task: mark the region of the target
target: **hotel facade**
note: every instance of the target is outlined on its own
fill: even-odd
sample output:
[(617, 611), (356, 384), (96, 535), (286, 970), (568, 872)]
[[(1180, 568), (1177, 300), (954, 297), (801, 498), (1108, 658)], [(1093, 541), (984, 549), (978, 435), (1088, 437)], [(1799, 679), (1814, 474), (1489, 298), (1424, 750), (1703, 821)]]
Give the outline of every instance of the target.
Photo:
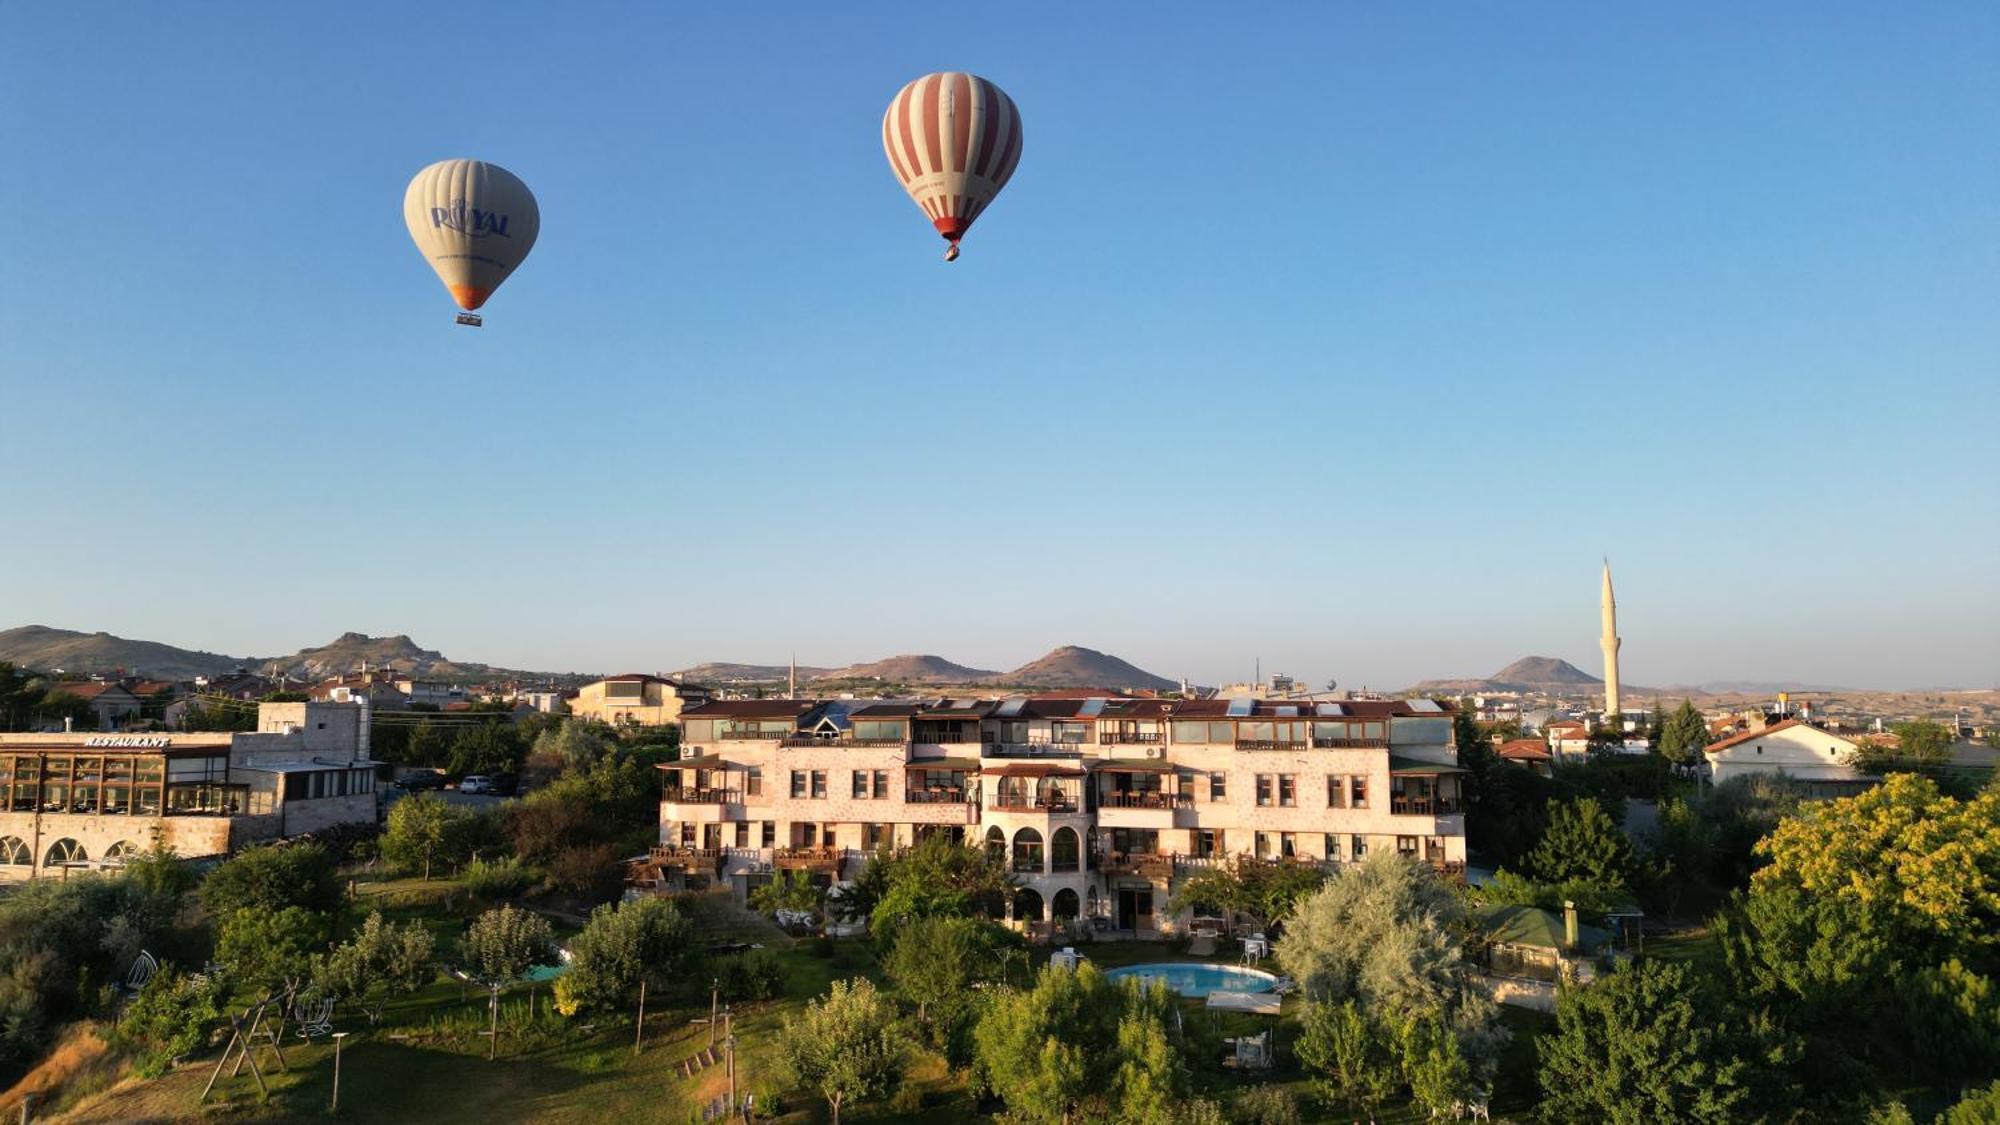
[(683, 759), (665, 764), (660, 843), (650, 857), (647, 881), (678, 890), (726, 885), (739, 896), (780, 870), (805, 870), (829, 882), (852, 879), (878, 847), (901, 848), (937, 832), (1003, 855), (1021, 886), (1005, 914), (1025, 925), (1071, 920), (1144, 935), (1174, 930), (1166, 903), (1181, 880), (1203, 868), (1253, 862), (1340, 866), (1380, 850), (1396, 850), (1449, 871), (1461, 871), (1466, 857), (1460, 779), (1449, 708), (1428, 699), (1321, 702), (1018, 697), (888, 702), (757, 700), (707, 702), (683, 713)]
[(247, 843), (377, 819), (376, 763), (368, 759), (368, 711), (360, 704), (299, 702), (259, 704), (256, 732), (0, 733), (0, 883), (117, 866), (130, 855), (165, 846), (184, 859), (225, 855)]

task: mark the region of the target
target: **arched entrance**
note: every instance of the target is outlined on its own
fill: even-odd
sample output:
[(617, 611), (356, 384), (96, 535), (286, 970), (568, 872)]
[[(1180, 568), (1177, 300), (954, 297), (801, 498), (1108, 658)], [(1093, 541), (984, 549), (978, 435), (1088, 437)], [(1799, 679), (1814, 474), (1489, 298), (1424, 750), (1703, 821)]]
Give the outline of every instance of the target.
[(1064, 921), (1075, 920), (1079, 915), (1079, 899), (1074, 889), (1064, 888), (1056, 892), (1052, 900), (1052, 916), (1055, 920)]
[(985, 835), (985, 848), (990, 857), (1004, 862), (1007, 854), (1007, 841), (1005, 831), (997, 825), (989, 827)]
[(1024, 888), (1017, 892), (1014, 901), (1014, 920), (1022, 922), (1039, 922), (1043, 920), (1044, 901), (1041, 895), (1033, 889)]

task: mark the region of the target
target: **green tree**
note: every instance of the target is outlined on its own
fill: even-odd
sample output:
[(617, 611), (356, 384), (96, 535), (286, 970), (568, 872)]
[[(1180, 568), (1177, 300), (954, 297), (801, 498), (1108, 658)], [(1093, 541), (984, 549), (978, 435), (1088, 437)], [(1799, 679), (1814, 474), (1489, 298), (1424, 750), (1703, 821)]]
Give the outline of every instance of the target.
[(1768, 1052), (1797, 1052), (1801, 1086), (1809, 1095), (1832, 1104), (1870, 1096), (1872, 1090), (1924, 1082), (1962, 1081), (2000, 1069), (2000, 830), (2000, 793), (1961, 802), (1942, 795), (1928, 778), (1893, 773), (1879, 786), (1852, 798), (1814, 804), (1780, 823), (1756, 848), (1768, 861), (1716, 926), (1735, 989), (1758, 1013)]
[(390, 807), (380, 845), (382, 857), (393, 866), (405, 870), (420, 869), (424, 880), (430, 880), (433, 862), (453, 862), (464, 859), (469, 854), (475, 815), (471, 810), (452, 805), (432, 795), (419, 793), (398, 799)]
[(34, 677), (10, 662), (0, 661), (0, 731), (21, 731), (28, 727), (41, 694)]
[(1612, 888), (1629, 887), (1637, 866), (1629, 840), (1592, 797), (1553, 805), (1547, 829), (1526, 862), (1530, 872), (1543, 882), (1554, 883), (1577, 880)]
[(779, 911), (806, 913), (818, 913), (825, 900), (825, 889), (814, 883), (809, 872), (801, 870), (780, 870), (773, 873), (770, 880), (751, 891), (748, 897), (749, 905), (759, 913), (774, 914)]
[(1372, 1022), (1361, 1004), (1351, 997), (1337, 1002), (1309, 999), (1302, 1015), (1303, 1030), (1297, 1048), (1299, 1059), (1311, 1075), (1315, 1094), (1330, 1105), (1346, 1104), (1373, 1123), (1377, 1109), (1395, 1090), (1399, 1081), (1398, 1062), (1389, 1037)]
[(1894, 739), (1864, 738), (1857, 740), (1853, 763), (1856, 768), (1877, 775), (1893, 772), (1923, 771), (1950, 763), (1955, 736), (1951, 728), (1939, 723), (1923, 720), (1894, 723), (1890, 729)]
[(151, 977), (114, 1026), (114, 1040), (137, 1052), (136, 1070), (142, 1077), (153, 1078), (167, 1072), (175, 1058), (191, 1053), (203, 1043), (209, 1026), (220, 1017), (213, 985), (181, 973), (171, 965), (165, 965)]
[(1178, 1024), (1170, 1019), (1175, 1001), (1163, 986), (1142, 987), (1136, 980), (1113, 983), (1087, 962), (1075, 970), (1044, 966), (1031, 990), (998, 992), (986, 1007), (973, 1031), (977, 1071), (985, 1083), (1007, 1103), (1010, 1118), (1026, 1122), (1065, 1122), (1118, 1115), (1131, 1106), (1148, 1113), (1185, 1096), (1185, 1076), (1179, 1057), (1182, 1047)]
[(916, 1021), (930, 1045), (956, 1064), (968, 1061), (970, 1026), (977, 1013), (978, 987), (999, 981), (1003, 962), (1001, 953), (1010, 943), (1010, 936), (990, 922), (973, 918), (943, 916), (909, 918), (897, 931), (881, 964), (900, 997), (916, 1007)]
[(571, 719), (541, 732), (533, 741), (531, 754), (559, 761), (569, 770), (589, 769), (612, 753), (612, 743), (597, 724), (577, 719)]
[(1684, 699), (1676, 710), (1663, 721), (1655, 745), (1660, 755), (1677, 765), (1692, 765), (1710, 741), (1707, 721), (1689, 700)]
[(1938, 1125), (1993, 1125), (2000, 1122), (2000, 1081), (1995, 1081), (1991, 1085), (1970, 1092), (1938, 1118)]
[(1403, 1078), (1415, 1101), (1429, 1111), (1432, 1118), (1450, 1117), (1460, 1104), (1484, 1100), (1484, 1095), (1475, 1084), (1471, 1068), (1452, 1029), (1433, 1016), (1406, 1020), (1399, 1040)]
[(989, 904), (1005, 903), (1016, 884), (1003, 859), (980, 848), (964, 846), (941, 834), (925, 838), (905, 854), (884, 860), (886, 870), (880, 881), (884, 889), (870, 916), (870, 931), (880, 940), (891, 940), (904, 921), (914, 917), (969, 916), (987, 913)]
[(608, 1010), (630, 1003), (643, 981), (658, 984), (675, 977), (688, 960), (691, 925), (672, 899), (644, 897), (617, 906), (603, 905), (595, 908), (586, 927), (570, 941), (570, 970), (556, 980), (555, 990), (558, 1007), (567, 1015), (588, 1008)]
[(1729, 1041), (1716, 1005), (1707, 1001), (1684, 965), (1649, 958), (1634, 965), (1622, 965), (1590, 986), (1563, 988), (1558, 995), (1556, 1031), (1537, 1040), (1543, 1114), (1553, 1120), (1588, 1120), (1633, 1125), (1662, 1121), (1731, 1122), (1749, 1115), (1748, 1065)]
[(437, 975), (435, 938), (420, 922), (412, 921), (397, 925), (388, 925), (380, 911), (373, 911), (349, 940), (318, 961), (313, 970), (313, 991), (336, 1001), (353, 1003), (363, 1009), (371, 1024), (379, 1022), (389, 997), (413, 993), (431, 982)]
[(290, 906), (275, 910), (249, 907), (238, 908), (220, 927), (216, 950), (217, 959), (228, 968), (232, 978), (290, 998), (309, 977), (313, 967), (313, 952), (326, 941), (326, 918), (297, 906)]
[(558, 955), (551, 925), (541, 916), (508, 904), (481, 913), (460, 940), (460, 959), (468, 973), (488, 986), (490, 1020), (489, 1061), (497, 1055), (498, 1025), (498, 998), (502, 989), (526, 975), (534, 966), (554, 963)]
[(239, 910), (249, 908), (272, 911), (295, 906), (318, 915), (329, 915), (340, 909), (345, 895), (331, 855), (320, 844), (310, 842), (259, 846), (246, 849), (214, 869), (201, 883), (200, 903), (213, 919), (228, 920)]
[(827, 996), (809, 1004), (800, 1015), (787, 1021), (779, 1048), (796, 1083), (814, 1090), (827, 1100), (834, 1125), (838, 1125), (843, 1106), (883, 1092), (899, 1080), (907, 1058), (906, 1045), (897, 1031), (894, 1008), (866, 978), (834, 982)]
[(1325, 872), (1315, 867), (1242, 858), (1228, 866), (1203, 869), (1185, 879), (1170, 903), (1170, 908), (1247, 914), (1268, 925), (1283, 917), (1295, 903), (1319, 888), (1328, 879)]

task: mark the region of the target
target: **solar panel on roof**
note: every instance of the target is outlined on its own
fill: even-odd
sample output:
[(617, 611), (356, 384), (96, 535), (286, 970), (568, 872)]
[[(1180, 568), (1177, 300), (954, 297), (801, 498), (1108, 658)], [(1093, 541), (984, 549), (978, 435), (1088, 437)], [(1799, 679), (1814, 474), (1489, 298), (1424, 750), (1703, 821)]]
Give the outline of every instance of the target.
[(1108, 701), (1105, 697), (1093, 697), (1085, 700), (1078, 713), (1079, 717), (1097, 717), (1102, 713)]
[(1018, 716), (1029, 701), (1023, 697), (1012, 697), (1003, 701), (996, 711), (996, 715), (1009, 717)]
[(1316, 714), (1323, 717), (1335, 717), (1347, 714), (1344, 708), (1340, 703), (1319, 703), (1316, 707)]
[(1408, 701), (1411, 709), (1420, 713), (1442, 713), (1443, 709), (1438, 703), (1431, 699), (1423, 698)]
[(1248, 698), (1231, 699), (1225, 714), (1230, 717), (1246, 717), (1252, 714), (1255, 706), (1255, 700)]

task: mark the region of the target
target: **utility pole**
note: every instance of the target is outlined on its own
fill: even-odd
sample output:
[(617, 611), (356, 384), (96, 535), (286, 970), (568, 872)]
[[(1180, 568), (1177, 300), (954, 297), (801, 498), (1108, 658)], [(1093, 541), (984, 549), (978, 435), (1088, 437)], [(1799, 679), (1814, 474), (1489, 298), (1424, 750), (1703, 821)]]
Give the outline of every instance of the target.
[(331, 1101), (329, 1115), (337, 1114), (340, 1084), (341, 1068), (341, 1050), (342, 1042), (349, 1033), (344, 1031), (331, 1034), (335, 1044), (336, 1052)]
[(728, 1007), (722, 1011), (725, 1024), (724, 1043), (727, 1065), (730, 1113), (732, 1117), (737, 1113), (738, 1109), (733, 1030), (733, 1014)]
[(716, 1028), (718, 1012), (719, 994), (719, 977), (712, 979), (711, 1012), (709, 1024), (709, 1041), (708, 1045), (711, 1049), (715, 1046)]

